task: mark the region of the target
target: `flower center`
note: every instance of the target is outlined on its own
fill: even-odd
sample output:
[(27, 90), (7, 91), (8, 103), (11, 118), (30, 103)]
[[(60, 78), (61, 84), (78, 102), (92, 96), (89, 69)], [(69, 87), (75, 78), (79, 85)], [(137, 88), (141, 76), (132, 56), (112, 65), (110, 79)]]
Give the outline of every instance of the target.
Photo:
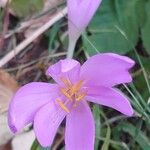
[(79, 102), (86, 96), (86, 92), (82, 90), (81, 89), (82, 86), (84, 81), (82, 80), (78, 81), (77, 83), (73, 84), (68, 80), (64, 78), (61, 78), (61, 80), (64, 84), (65, 86), (60, 89), (61, 93), (68, 99), (63, 103), (62, 101), (58, 99), (56, 99), (57, 104), (65, 111), (68, 113), (70, 112), (66, 105), (70, 102), (72, 102), (74, 108), (75, 107), (76, 107), (78, 103)]

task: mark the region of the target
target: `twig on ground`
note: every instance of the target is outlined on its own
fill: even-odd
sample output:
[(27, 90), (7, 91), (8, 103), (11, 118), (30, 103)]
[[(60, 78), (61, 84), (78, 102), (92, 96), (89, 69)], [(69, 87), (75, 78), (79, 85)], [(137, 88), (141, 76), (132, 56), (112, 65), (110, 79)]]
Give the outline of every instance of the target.
[(67, 9), (66, 7), (60, 11), (51, 18), (53, 19), (51, 19), (44, 25), (35, 31), (30, 37), (26, 39), (15, 48), (6, 55), (0, 60), (0, 67), (4, 66), (7, 62), (8, 62), (15, 56), (20, 52), (33, 41), (40, 35), (53, 25), (53, 24), (62, 18), (67, 14)]
[(4, 38), (6, 31), (7, 33), (9, 22), (9, 1), (7, 0), (6, 6), (4, 10), (4, 16), (3, 21), (4, 19), (3, 23), (3, 27), (2, 36), (0, 38), (0, 50), (1, 50), (4, 44)]

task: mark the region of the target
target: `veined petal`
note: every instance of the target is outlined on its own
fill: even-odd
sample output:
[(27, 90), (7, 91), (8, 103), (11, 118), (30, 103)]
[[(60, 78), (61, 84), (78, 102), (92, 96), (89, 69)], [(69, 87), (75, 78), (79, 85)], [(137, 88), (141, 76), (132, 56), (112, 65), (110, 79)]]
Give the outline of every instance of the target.
[(69, 29), (69, 35), (70, 39), (77, 40), (79, 37), (81, 33), (82, 32), (83, 32), (86, 27), (89, 23), (93, 16), (100, 4), (102, 0), (67, 0), (68, 6), (67, 4), (68, 8), (68, 13)]
[(37, 138), (39, 142), (43, 147), (47, 147), (51, 145), (53, 141), (56, 134), (58, 128), (61, 123), (65, 117), (66, 116), (66, 112), (57, 105), (52, 101), (43, 107), (36, 113), (34, 121), (34, 130)]
[(86, 100), (102, 105), (110, 107), (117, 110), (118, 111), (128, 116), (132, 116), (133, 114), (133, 110), (131, 105), (126, 96), (118, 90), (112, 88), (102, 87), (88, 87), (87, 90), (87, 96), (85, 98)]
[(121, 56), (116, 54), (110, 53), (105, 53), (103, 54), (98, 54), (90, 58), (82, 65), (81, 70), (81, 78), (86, 80), (87, 85), (90, 86), (104, 86), (111, 87), (118, 84), (131, 82), (132, 80), (132, 78), (128, 70), (134, 65), (134, 61), (129, 58), (125, 56)]
[(63, 59), (65, 60), (61, 60), (57, 63), (49, 67), (46, 73), (47, 74), (51, 76), (57, 83), (62, 84), (61, 78), (64, 78), (69, 80), (73, 83), (77, 81), (79, 77), (80, 67), (80, 63), (78, 61), (71, 59)]
[(10, 129), (14, 132), (16, 132), (21, 129), (25, 126), (33, 121), (34, 116), (38, 109), (52, 100), (54, 100), (57, 96), (58, 98), (58, 91), (59, 93), (58, 87), (56, 84), (52, 84), (39, 82), (32, 82), (34, 83), (30, 83), (20, 88), (15, 95), (12, 100), (9, 107), (8, 120)]
[(87, 103), (82, 101), (79, 104), (76, 108), (72, 109), (72, 111), (67, 115), (66, 124), (65, 141), (66, 146), (65, 147), (66, 150), (94, 150), (94, 146), (95, 132), (94, 120), (90, 109)]

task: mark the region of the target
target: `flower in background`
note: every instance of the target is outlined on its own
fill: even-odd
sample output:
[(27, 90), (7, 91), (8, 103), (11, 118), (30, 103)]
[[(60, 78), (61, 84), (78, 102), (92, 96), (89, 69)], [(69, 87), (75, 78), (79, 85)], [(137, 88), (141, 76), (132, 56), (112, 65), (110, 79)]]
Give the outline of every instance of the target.
[(10, 129), (14, 132), (18, 131), (28, 124), (33, 123), (34, 130), (37, 138), (39, 142), (42, 146), (46, 147), (51, 145), (53, 141), (59, 126), (66, 116), (65, 146), (66, 150), (94, 150), (95, 129), (93, 117), (90, 108), (87, 103), (88, 101), (113, 108), (122, 113), (128, 116), (133, 116), (133, 110), (127, 98), (118, 90), (113, 86), (123, 83), (127, 83), (132, 81), (132, 78), (128, 70), (134, 65), (134, 61), (133, 61), (127, 57), (115, 54), (109, 53), (105, 53), (96, 55), (90, 58), (81, 66), (79, 62), (75, 60), (71, 59), (67, 59), (61, 60), (57, 63), (49, 67), (47, 74), (51, 76), (56, 82), (56, 84), (45, 83), (41, 82), (36, 82), (30, 83), (20, 88), (14, 97), (10, 104), (9, 111), (9, 117), (8, 115)]
[(72, 57), (74, 49), (76, 42), (81, 34), (85, 29), (89, 23), (93, 16), (100, 4), (102, 0), (67, 0), (68, 11), (68, 15), (69, 31), (69, 46), (68, 51), (69, 49), (68, 57)]

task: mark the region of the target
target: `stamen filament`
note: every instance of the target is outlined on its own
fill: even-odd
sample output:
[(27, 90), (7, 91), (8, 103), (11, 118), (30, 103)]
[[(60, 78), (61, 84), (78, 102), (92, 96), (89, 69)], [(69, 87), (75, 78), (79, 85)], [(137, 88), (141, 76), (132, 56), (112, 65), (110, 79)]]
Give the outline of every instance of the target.
[(71, 95), (73, 95), (77, 92), (78, 92), (81, 87), (83, 83), (83, 80), (79, 81), (76, 85), (72, 86), (71, 91)]
[(71, 94), (70, 96), (64, 88), (61, 88), (61, 92), (70, 100), (72, 100)]
[(63, 102), (58, 99), (56, 99), (57, 104), (65, 111), (68, 113), (70, 112), (68, 108), (62, 103)]
[(77, 101), (79, 101), (83, 99), (86, 95), (86, 93), (83, 93), (77, 97), (76, 100)]
[(67, 87), (71, 87), (72, 85), (70, 81), (62, 77), (61, 76), (61, 80)]
[[(67, 102), (71, 101), (74, 102), (73, 107), (76, 107), (78, 103), (79, 102), (86, 96), (86, 92), (82, 91), (82, 93), (80, 90), (82, 86), (84, 81), (82, 80), (81, 80), (74, 84), (73, 83), (72, 84), (70, 80), (66, 79), (63, 77), (60, 78), (63, 83), (64, 83), (65, 87), (60, 88), (61, 93), (67, 98)], [(63, 103), (59, 100), (57, 100), (57, 102), (62, 109), (69, 113), (69, 111), (67, 107), (66, 106), (65, 107), (66, 103)]]

